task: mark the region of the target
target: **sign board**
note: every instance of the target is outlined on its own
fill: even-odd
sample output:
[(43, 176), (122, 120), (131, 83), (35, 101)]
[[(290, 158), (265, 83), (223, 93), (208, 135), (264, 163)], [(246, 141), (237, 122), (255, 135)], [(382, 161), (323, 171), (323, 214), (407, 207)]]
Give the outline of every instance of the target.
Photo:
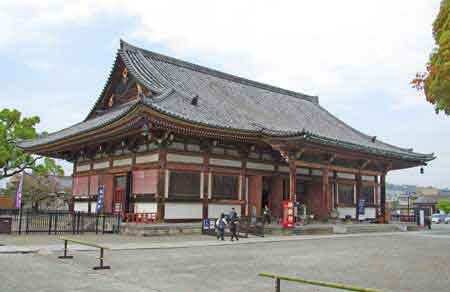
[(283, 200), (283, 226), (284, 228), (288, 228), (293, 227), (294, 223), (294, 204), (293, 202), (289, 200), (285, 200), (284, 202)]
[(203, 230), (209, 230), (210, 228), (210, 220), (208, 219), (203, 219)]
[(101, 212), (103, 208), (104, 192), (104, 186), (102, 185), (101, 184), (98, 188), (98, 195), (96, 209), (96, 213), (100, 213)]

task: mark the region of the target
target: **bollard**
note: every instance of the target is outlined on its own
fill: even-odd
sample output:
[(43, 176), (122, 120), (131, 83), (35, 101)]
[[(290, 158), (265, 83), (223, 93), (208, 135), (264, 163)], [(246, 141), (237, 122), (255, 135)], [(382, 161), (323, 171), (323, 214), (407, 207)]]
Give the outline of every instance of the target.
[(276, 277), (275, 280), (275, 292), (280, 292), (281, 290), (280, 282), (280, 278)]
[(59, 256), (58, 258), (63, 259), (70, 259), (74, 257), (72, 256), (68, 256), (67, 253), (67, 248), (68, 242), (66, 239), (64, 242), (64, 254), (63, 256)]
[(104, 257), (104, 249), (102, 248), (100, 248), (100, 257), (98, 258), (100, 262), (99, 261), (100, 265), (92, 268), (95, 270), (106, 269), (110, 269), (110, 266), (105, 266), (103, 265)]

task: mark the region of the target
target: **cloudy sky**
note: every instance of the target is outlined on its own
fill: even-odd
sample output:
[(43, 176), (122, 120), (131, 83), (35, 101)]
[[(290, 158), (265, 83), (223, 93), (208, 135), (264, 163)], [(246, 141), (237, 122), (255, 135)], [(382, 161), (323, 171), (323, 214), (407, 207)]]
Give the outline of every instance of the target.
[(54, 131), (81, 121), (86, 115), (101, 91), (112, 65), (121, 38), (135, 45), (235, 74), (319, 97), (322, 105), (351, 125), (371, 135), (376, 135), (385, 141), (426, 153), (435, 152), (439, 158), (426, 167), (424, 175), (420, 175), (418, 168), (393, 172), (388, 175), (389, 182), (450, 187), (450, 117), (435, 114), (433, 108), (408, 84), (417, 71), (423, 71), (433, 44), (431, 25), (438, 11), (440, 0), (364, 0), (230, 1), (130, 1), (102, 0), (98, 1), (2, 0), (0, 6), (0, 107), (17, 108), (26, 115), (39, 115), (41, 119), (40, 130)]

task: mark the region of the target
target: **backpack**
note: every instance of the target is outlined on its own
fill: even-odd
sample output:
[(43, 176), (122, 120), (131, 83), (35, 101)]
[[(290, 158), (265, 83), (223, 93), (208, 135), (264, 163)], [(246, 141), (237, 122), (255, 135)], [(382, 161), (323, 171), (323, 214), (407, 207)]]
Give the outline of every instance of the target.
[(225, 229), (225, 224), (224, 219), (220, 218), (222, 219), (219, 219), (218, 229), (219, 228), (221, 230)]

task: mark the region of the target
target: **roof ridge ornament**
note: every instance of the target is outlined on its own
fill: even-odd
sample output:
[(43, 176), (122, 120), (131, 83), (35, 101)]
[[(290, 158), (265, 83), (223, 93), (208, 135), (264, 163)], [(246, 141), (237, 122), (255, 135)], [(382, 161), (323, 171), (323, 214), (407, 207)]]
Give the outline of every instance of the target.
[(191, 105), (196, 106), (198, 105), (198, 101), (199, 97), (200, 96), (196, 95), (192, 98), (191, 103)]

